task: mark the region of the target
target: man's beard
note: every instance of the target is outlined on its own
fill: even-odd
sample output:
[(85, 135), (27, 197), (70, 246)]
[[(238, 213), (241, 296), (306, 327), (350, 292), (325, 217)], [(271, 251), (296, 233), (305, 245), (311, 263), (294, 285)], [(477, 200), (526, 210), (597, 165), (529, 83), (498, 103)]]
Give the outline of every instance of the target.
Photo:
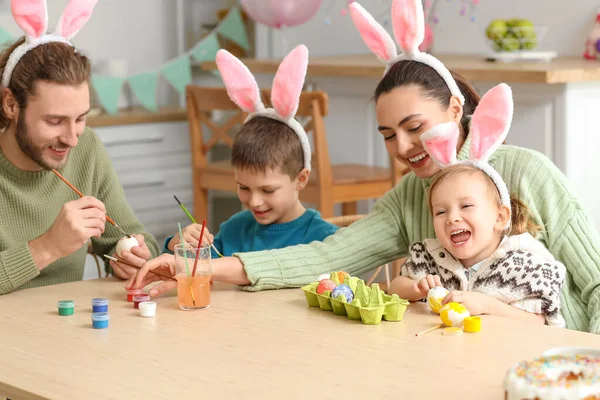
[[(56, 162), (51, 165), (43, 159), (43, 151), (46, 147), (36, 147), (31, 138), (28, 131), (27, 125), (25, 121), (25, 112), (20, 112), (15, 129), (15, 137), (18, 145), (22, 152), (42, 168), (46, 170), (58, 169), (62, 167), (66, 164), (68, 157), (68, 153), (63, 162)], [(57, 138), (57, 143), (53, 146), (60, 145), (66, 147), (68, 146), (62, 144)]]

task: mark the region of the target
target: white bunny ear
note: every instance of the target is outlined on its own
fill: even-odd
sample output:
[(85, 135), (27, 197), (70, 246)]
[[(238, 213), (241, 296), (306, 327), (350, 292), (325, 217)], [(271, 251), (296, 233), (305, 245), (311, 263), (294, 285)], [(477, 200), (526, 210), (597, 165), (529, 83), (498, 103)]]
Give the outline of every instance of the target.
[(419, 52), (418, 46), (423, 42), (424, 36), (424, 17), (422, 5), (420, 0), (394, 0), (392, 4), (392, 22), (396, 41), (403, 52), (412, 55)]
[(48, 24), (48, 18), (46, 0), (11, 0), (11, 11), (16, 22), (25, 33), (29, 42), (42, 36), (46, 33)]
[(61, 36), (69, 40), (76, 35), (81, 28), (85, 25), (90, 18), (97, 0), (70, 0), (63, 12), (59, 20), (54, 33), (59, 36)]
[(426, 151), (435, 163), (442, 168), (452, 164), (456, 163), (457, 145), (459, 134), (458, 125), (453, 121), (439, 124), (427, 131), (420, 136), (420, 139)]
[(378, 58), (381, 62), (386, 63), (393, 59), (397, 56), (397, 49), (391, 37), (379, 23), (357, 2), (354, 2), (349, 5), (350, 14), (354, 24), (358, 30), (367, 46)]
[(501, 144), (505, 140), (511, 125), (513, 113), (513, 101), (511, 88), (507, 85), (502, 83), (489, 90), (481, 99), (472, 117), (470, 131), (470, 159), (474, 161), (486, 162), (493, 153)]
[(216, 63), (230, 98), (236, 104), (243, 110), (250, 113), (256, 112), (264, 110), (264, 106), (261, 99), (258, 86), (254, 77), (247, 67), (237, 58), (227, 51), (222, 49), (217, 52), (216, 59)]
[(290, 52), (283, 60), (277, 70), (274, 80), (271, 95), (271, 101), (276, 112), (283, 117), (288, 118), (294, 117), (298, 107), (300, 95), (304, 84), (308, 63), (308, 48), (304, 45), (299, 45)]

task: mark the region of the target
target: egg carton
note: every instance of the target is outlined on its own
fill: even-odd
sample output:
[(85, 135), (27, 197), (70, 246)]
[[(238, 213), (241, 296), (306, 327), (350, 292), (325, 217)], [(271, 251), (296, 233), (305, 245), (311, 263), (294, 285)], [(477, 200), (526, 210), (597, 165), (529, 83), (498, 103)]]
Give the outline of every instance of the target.
[[(331, 298), (331, 293), (328, 289), (321, 294), (317, 294), (318, 281), (309, 284), (301, 288), (304, 292), (308, 305), (312, 307), (318, 307), (324, 311), (332, 311), (336, 315), (346, 316), (351, 320), (360, 320), (363, 324), (370, 325), (377, 325), (381, 323), (382, 319), (386, 321), (396, 322), (402, 320), (406, 309), (409, 304), (407, 300), (399, 298), (396, 294), (390, 295), (385, 293), (380, 289), (378, 284), (374, 284), (370, 287), (366, 286), (364, 280), (354, 277), (345, 276), (343, 283), (349, 286), (354, 294), (354, 299), (348, 304), (345, 294), (341, 294), (335, 298)], [(331, 278), (336, 284), (340, 284), (338, 273), (331, 273)]]

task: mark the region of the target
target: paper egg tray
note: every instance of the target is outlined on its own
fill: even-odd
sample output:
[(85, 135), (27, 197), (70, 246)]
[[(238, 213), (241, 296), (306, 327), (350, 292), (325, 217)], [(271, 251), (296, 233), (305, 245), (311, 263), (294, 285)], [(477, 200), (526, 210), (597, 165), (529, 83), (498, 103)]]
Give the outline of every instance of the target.
[(381, 305), (371, 306), (363, 305), (361, 301), (355, 297), (351, 303), (347, 302), (345, 296), (342, 295), (337, 298), (331, 298), (331, 291), (326, 291), (322, 294), (317, 294), (316, 289), (319, 282), (314, 282), (303, 287), (302, 286), (308, 305), (312, 307), (318, 307), (324, 311), (333, 311), (334, 315), (346, 316), (351, 320), (360, 320), (363, 324), (372, 325), (376, 325), (380, 324), (382, 320), (396, 322), (402, 320), (406, 309), (409, 304), (407, 300), (399, 298), (397, 295), (387, 295), (380, 290), (377, 284), (373, 284), (371, 288), (367, 289), (380, 291), (381, 301)]

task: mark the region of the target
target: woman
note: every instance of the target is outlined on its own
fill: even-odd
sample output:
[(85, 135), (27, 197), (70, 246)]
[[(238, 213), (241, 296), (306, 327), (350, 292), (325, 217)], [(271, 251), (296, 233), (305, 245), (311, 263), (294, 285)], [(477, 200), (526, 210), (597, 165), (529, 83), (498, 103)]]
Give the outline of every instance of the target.
[[(387, 72), (374, 91), (378, 127), (390, 155), (412, 170), (400, 183), (377, 202), (368, 216), (322, 241), (278, 250), (237, 254), (232, 257), (213, 260), (213, 280), (243, 285), (244, 290), (254, 291), (300, 286), (315, 280), (320, 274), (342, 269), (353, 275), (361, 274), (378, 266), (406, 256), (411, 243), (435, 237), (432, 220), (428, 211), (427, 192), (431, 177), (440, 170), (423, 148), (420, 135), (438, 124), (453, 121), (459, 125), (461, 136), (458, 145), (458, 160), (467, 158), (469, 146), (469, 120), (479, 101), (479, 94), (458, 74), (450, 75), (440, 61), (430, 62), (422, 55), (397, 61), (395, 55), (376, 53), (379, 59), (388, 63)], [(579, 201), (571, 192), (566, 178), (546, 156), (529, 149), (502, 145), (488, 161), (501, 175), (510, 190), (528, 205), (537, 224), (544, 227), (539, 239), (552, 254), (566, 265), (567, 276), (563, 290), (563, 314), (568, 328), (600, 333), (600, 236)], [(173, 256), (164, 255), (146, 263), (129, 285), (140, 287), (158, 279), (154, 274), (147, 275), (149, 270), (173, 274)], [(416, 8), (396, 0), (392, 7), (394, 12), (422, 12), (419, 4)], [(151, 295), (157, 295), (175, 286), (170, 282), (164, 282), (151, 290)], [(409, 36), (394, 24), (398, 43)], [(360, 31), (365, 30), (364, 22), (354, 13), (353, 18)], [(401, 25), (412, 28), (405, 15)], [(362, 12), (356, 2), (350, 12)], [(389, 42), (375, 48), (390, 50)], [(414, 54), (415, 45), (409, 43), (408, 50)], [(419, 35), (412, 35), (419, 44)], [(420, 18), (413, 18), (416, 25)]]

